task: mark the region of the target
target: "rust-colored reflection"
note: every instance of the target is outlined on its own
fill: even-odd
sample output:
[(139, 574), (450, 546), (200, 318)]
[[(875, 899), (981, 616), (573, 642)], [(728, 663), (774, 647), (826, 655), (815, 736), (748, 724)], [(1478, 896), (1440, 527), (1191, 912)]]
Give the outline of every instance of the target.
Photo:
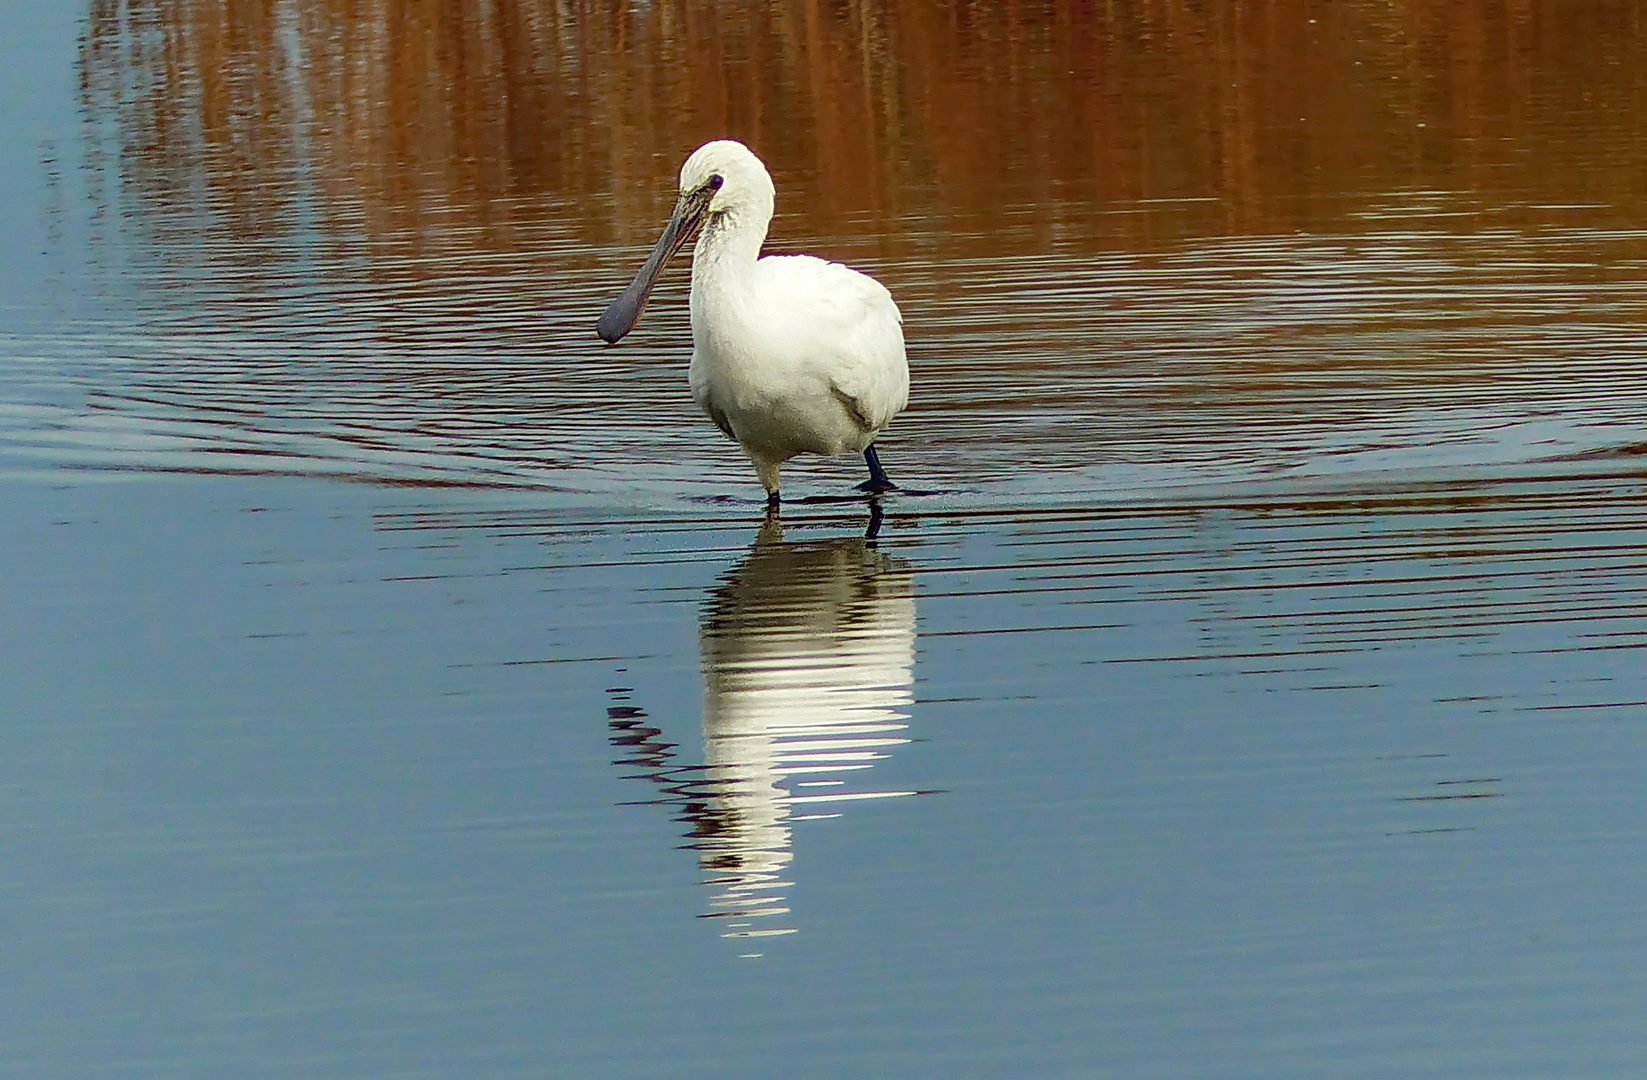
[[(646, 241), (665, 208), (667, 181), (690, 148), (722, 134), (748, 140), (775, 168), (784, 212), (801, 216), (788, 235), (884, 234), (937, 214), (953, 244), (985, 231), (1003, 202), (1023, 209), (1040, 247), (1078, 237), (1136, 251), (1172, 234), (1360, 229), (1352, 195), (1410, 188), (1478, 192), (1487, 203), (1598, 203), (1633, 208), (1647, 183), (1647, 18), (1635, 3), (1536, 4), (1529, 0), (1288, 0), (1085, 5), (785, 0), (727, 6), (670, 0), (644, 5), (526, 0), (93, 0), (81, 59), (88, 113), (118, 145), (121, 181), (146, 213), (209, 206), (215, 224), (240, 237), (266, 237), (272, 222), (312, 214), (322, 227), (397, 236), (459, 221), (479, 228), (467, 242), (509, 247), (518, 206), (567, 214), (583, 241)], [(1185, 216), (1120, 215), (1093, 225), (1091, 206), (1155, 200), (1210, 200)]]

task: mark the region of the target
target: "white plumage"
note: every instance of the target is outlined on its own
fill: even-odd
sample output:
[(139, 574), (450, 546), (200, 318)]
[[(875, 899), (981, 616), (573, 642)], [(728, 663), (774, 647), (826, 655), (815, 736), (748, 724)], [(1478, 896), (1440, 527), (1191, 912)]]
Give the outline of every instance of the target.
[(908, 403), (908, 372), (899, 311), (887, 290), (872, 278), (844, 266), (808, 256), (758, 256), (773, 213), (774, 186), (762, 162), (740, 142), (724, 140), (707, 143), (690, 156), (680, 173), (680, 199), (664, 234), (629, 288), (608, 309), (597, 327), (602, 339), (615, 343), (637, 323), (658, 272), (694, 232), (701, 229), (694, 252), (690, 305), (693, 345), (688, 381), (699, 407), (747, 452), (767, 493), (769, 510), (779, 506), (779, 468), (796, 454), (864, 453), (872, 478), (860, 488), (875, 493), (891, 488), (873, 444), (878, 434)]

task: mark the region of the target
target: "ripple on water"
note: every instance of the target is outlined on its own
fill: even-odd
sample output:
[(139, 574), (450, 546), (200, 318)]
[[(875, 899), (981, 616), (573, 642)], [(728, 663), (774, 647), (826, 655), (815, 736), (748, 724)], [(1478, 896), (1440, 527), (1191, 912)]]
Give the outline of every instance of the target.
[[(895, 479), (1012, 497), (1399, 468), (1515, 467), (1549, 459), (1592, 460), (1638, 445), (1647, 407), (1638, 389), (1647, 360), (1646, 234), (1566, 227), (1444, 231), (1433, 218), (1391, 218), (1365, 234), (1214, 237), (1177, 242), (1145, 255), (1104, 252), (1087, 243), (977, 256), (961, 237), (949, 245), (915, 227), (872, 252), (860, 242), (821, 238), (796, 245), (839, 254), (882, 276), (905, 312), (914, 383), (911, 408), (883, 438)], [(301, 261), (205, 245), (193, 260), (152, 259), (119, 320), (12, 339), (1, 372), (14, 398), (3, 436), (8, 455), (49, 467), (319, 474), (392, 482), (531, 487), (621, 501), (757, 494), (742, 457), (695, 414), (683, 377), (689, 341), (680, 268), (629, 341), (609, 349), (592, 337), (591, 321), (640, 256), (640, 248), (601, 252), (576, 239), (570, 218), (526, 221), (519, 250), (474, 252), (465, 227), (409, 235), (405, 243), (329, 254), (305, 248)], [(856, 474), (854, 464), (799, 462), (791, 470), (804, 490), (832, 489)]]

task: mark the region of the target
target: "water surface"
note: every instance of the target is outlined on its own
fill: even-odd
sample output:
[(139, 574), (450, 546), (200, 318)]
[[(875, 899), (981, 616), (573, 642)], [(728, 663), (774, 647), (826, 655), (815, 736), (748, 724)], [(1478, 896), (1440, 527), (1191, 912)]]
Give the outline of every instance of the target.
[[(535, 3), (190, 5), (99, 0), (83, 9), (7, 11), (4, 132), (23, 162), (5, 176), (0, 294), (0, 701), (0, 943), (0, 1062), (20, 1075), (241, 1076), (1620, 1076), (1640, 1072), (1647, 534), (1644, 169), (1647, 30), (1631, 5), (1285, 3), (1227, 9), (1147, 4), (1128, 14), (910, 3), (591, 10)], [(848, 460), (792, 467), (784, 526), (761, 525), (761, 492), (741, 454), (692, 411), (682, 266), (620, 348), (592, 332), (667, 217), (677, 165), (698, 142), (730, 133), (757, 147), (780, 188), (771, 248), (841, 258), (885, 280), (906, 315), (913, 403), (880, 444), (897, 481), (876, 531)]]

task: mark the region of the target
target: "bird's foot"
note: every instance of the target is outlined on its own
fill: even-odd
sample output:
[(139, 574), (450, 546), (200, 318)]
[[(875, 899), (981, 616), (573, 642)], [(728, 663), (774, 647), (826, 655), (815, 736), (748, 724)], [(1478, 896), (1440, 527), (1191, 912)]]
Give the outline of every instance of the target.
[(893, 490), (897, 487), (889, 478), (881, 463), (875, 446), (871, 444), (863, 450), (863, 455), (870, 472), (870, 479), (856, 486), (858, 490), (874, 495)]

